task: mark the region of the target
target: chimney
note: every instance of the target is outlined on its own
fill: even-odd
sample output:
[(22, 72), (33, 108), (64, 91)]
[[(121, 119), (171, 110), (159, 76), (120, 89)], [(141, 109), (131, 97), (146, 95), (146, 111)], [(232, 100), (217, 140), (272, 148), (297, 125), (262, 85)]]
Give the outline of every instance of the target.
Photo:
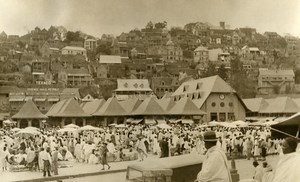
[(221, 26), (224, 30), (225, 28), (225, 22), (221, 21), (223, 22), (220, 22), (220, 28)]

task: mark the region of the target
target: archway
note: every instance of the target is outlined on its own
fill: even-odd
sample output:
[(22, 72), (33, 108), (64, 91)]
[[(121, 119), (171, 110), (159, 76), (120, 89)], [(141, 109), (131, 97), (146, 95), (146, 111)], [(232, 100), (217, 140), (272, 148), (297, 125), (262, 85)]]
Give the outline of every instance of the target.
[(109, 125), (114, 123), (114, 118), (112, 117), (107, 117), (107, 126), (109, 126)]
[(83, 126), (83, 119), (81, 118), (76, 118), (75, 124), (78, 126), (81, 126), (79, 127)]
[(20, 128), (24, 128), (28, 127), (28, 121), (24, 119), (23, 119), (21, 120), (20, 121)]
[(118, 117), (117, 120), (117, 124), (121, 124), (125, 123), (124, 118), (125, 117)]
[(31, 123), (32, 126), (38, 128), (40, 128), (40, 124), (39, 120), (35, 119), (33, 119)]
[(66, 118), (64, 124), (65, 125), (72, 124), (72, 119), (70, 118)]

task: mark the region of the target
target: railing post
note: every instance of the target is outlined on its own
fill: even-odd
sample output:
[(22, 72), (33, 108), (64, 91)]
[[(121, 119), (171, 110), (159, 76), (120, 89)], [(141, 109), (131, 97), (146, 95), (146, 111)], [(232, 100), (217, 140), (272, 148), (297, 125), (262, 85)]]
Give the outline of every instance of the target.
[(239, 175), (237, 172), (236, 165), (234, 158), (234, 156), (232, 156), (231, 159), (231, 168), (230, 172), (231, 174), (232, 182), (238, 182), (240, 180)]

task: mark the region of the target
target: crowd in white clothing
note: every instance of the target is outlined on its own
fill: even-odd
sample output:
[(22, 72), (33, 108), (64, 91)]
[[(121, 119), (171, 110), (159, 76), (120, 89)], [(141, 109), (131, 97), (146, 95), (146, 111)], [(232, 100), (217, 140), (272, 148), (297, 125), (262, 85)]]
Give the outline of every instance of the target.
[(98, 130), (91, 131), (79, 131), (60, 133), (57, 128), (50, 128), (40, 131), (42, 135), (33, 135), (17, 137), (11, 129), (1, 129), (0, 136), (0, 157), (2, 170), (7, 170), (9, 166), (18, 165), (24, 165), (30, 168), (30, 170), (38, 170), (43, 167), (39, 156), (41, 149), (49, 149), (50, 156), (57, 148), (59, 152), (58, 161), (64, 161), (83, 162), (93, 164), (101, 163), (101, 146), (106, 142), (108, 151), (108, 161), (135, 160), (137, 155), (141, 161), (149, 154), (157, 155), (160, 157), (165, 157), (190, 153), (204, 154), (206, 149), (202, 137), (205, 131), (212, 130), (216, 131), (218, 139), (217, 146), (224, 150), (227, 155), (237, 155), (243, 157), (249, 156), (249, 150), (251, 156), (258, 157), (262, 155), (263, 148), (265, 148), (267, 154), (277, 154), (281, 152), (281, 140), (271, 139), (271, 133), (269, 129), (264, 127), (258, 128), (254, 127), (248, 128), (227, 128), (218, 126), (216, 127), (202, 127), (198, 125), (185, 125), (175, 124), (168, 128), (159, 128), (155, 126), (143, 125), (130, 125), (124, 128), (104, 127)]

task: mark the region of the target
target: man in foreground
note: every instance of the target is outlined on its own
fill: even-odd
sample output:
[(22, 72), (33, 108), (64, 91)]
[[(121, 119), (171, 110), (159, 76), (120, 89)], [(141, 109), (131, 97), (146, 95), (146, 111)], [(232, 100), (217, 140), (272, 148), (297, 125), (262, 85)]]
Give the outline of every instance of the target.
[(282, 144), (282, 151), (284, 155), (282, 156), (277, 165), (276, 172), (275, 170), (274, 178), (272, 182), (294, 182), (299, 181), (300, 167), (300, 155), (296, 150), (298, 142), (297, 140), (291, 137), (287, 137), (289, 138), (285, 138)]
[(204, 137), (205, 147), (207, 151), (204, 158), (201, 171), (198, 173), (196, 182), (232, 182), (230, 171), (227, 161), (227, 158), (224, 152), (216, 146), (217, 141), (216, 134), (216, 133), (212, 131), (207, 131), (209, 132), (204, 133)]

